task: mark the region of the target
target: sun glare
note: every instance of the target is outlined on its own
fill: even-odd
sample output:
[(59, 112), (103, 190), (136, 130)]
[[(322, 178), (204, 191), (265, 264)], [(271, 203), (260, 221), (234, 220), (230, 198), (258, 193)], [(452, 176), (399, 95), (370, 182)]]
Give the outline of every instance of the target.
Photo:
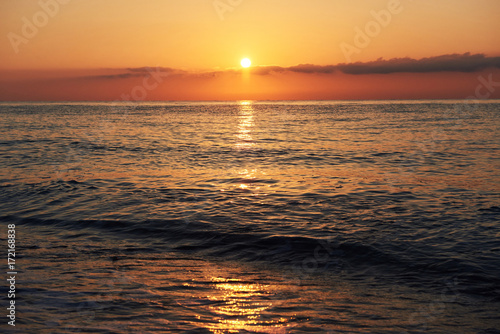
[(245, 68), (247, 68), (251, 66), (251, 60), (247, 58), (245, 58), (241, 60), (241, 66)]

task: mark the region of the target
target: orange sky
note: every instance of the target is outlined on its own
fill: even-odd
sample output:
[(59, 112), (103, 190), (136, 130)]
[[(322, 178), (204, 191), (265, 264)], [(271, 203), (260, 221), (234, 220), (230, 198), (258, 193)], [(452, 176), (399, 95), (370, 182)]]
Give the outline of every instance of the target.
[[(377, 99), (377, 98), (463, 98), (475, 95), (481, 77), (500, 83), (498, 56), (500, 56), (500, 0), (32, 0), (0, 1), (0, 100), (121, 100), (128, 93), (143, 100), (225, 100), (225, 99)], [(426, 65), (425, 59), (411, 68), (397, 68), (386, 73), (347, 73), (340, 68), (325, 72), (329, 65), (358, 62), (379, 66), (371, 62), (381, 59), (410, 58), (419, 61), (423, 57), (432, 63), (442, 55), (452, 55), (444, 60), (461, 62), (450, 68), (439, 61), (435, 67)], [(149, 72), (137, 69), (162, 67), (160, 80), (148, 82)], [(241, 72), (239, 61), (248, 56), (256, 67)], [(303, 71), (294, 69), (298, 64), (314, 64), (319, 71)], [(488, 98), (498, 98), (500, 87), (493, 85)], [(467, 58), (482, 53), (484, 60)]]

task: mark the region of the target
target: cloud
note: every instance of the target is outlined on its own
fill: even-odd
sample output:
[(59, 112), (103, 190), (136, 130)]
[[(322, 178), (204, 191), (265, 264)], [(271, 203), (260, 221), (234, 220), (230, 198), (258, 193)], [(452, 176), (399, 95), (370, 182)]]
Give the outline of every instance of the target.
[(410, 73), (448, 72), (474, 72), (493, 67), (500, 68), (500, 57), (487, 57), (483, 54), (474, 54), (466, 53), (461, 55), (457, 54), (439, 56), (435, 57), (423, 58), (418, 60), (409, 58), (397, 58), (389, 60), (379, 60), (371, 62), (363, 63), (341, 64), (336, 66), (341, 72), (348, 74), (385, 74), (405, 72)]
[(250, 69), (253, 74), (262, 75), (268, 75), (273, 73), (277, 73), (287, 71), (287, 68), (278, 66), (255, 66)]
[(396, 58), (387, 60), (381, 59), (371, 62), (330, 65), (325, 66), (309, 64), (303, 64), (290, 67), (268, 66), (253, 67), (252, 73), (260, 75), (267, 75), (273, 73), (289, 72), (311, 74), (331, 74), (336, 72), (355, 75), (370, 74), (412, 73), (456, 72), (473, 72), (482, 70), (486, 68), (500, 68), (500, 57), (487, 57), (483, 54), (474, 54), (466, 53), (464, 54), (453, 54), (419, 59), (405, 58)]
[(309, 74), (316, 73), (328, 74), (333, 73), (337, 70), (336, 66), (332, 65), (323, 66), (308, 64), (302, 64), (300, 65), (295, 66), (287, 68), (290, 71), (300, 73), (305, 73)]
[(154, 72), (163, 77), (174, 74), (182, 73), (183, 71), (172, 69), (174, 68), (162, 67), (140, 67), (138, 68), (128, 68), (120, 70), (104, 70), (104, 72), (110, 71), (114, 73), (107, 74), (91, 75), (83, 77), (83, 79), (100, 79), (104, 80), (123, 79), (146, 77), (150, 76), (152, 72)]

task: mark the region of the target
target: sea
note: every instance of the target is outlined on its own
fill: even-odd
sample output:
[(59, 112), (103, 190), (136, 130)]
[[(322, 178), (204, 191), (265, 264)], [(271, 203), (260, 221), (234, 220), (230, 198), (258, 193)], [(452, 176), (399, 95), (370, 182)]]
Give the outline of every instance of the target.
[[(94, 102), (0, 103), (0, 211), (3, 277), (0, 333), (467, 333), (500, 334), (500, 101), (417, 100), (413, 101), (287, 101), (183, 102)], [(8, 237), (15, 235), (15, 262), (8, 268)], [(15, 300), (15, 327), (6, 308)], [(15, 296), (7, 297), (13, 282), (6, 280), (15, 275)]]

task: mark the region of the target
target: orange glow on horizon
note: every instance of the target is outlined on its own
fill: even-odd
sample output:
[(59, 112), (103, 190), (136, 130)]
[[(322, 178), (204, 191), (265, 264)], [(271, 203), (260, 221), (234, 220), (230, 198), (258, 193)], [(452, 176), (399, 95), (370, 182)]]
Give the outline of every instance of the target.
[[(400, 1), (374, 0), (362, 4), (347, 0), (318, 0), (313, 3), (295, 0), (237, 2), (223, 9), (215, 7), (210, 0), (202, 5), (196, 0), (172, 1), (150, 0), (147, 7), (135, 0), (110, 0), (98, 4), (82, 0), (66, 1), (52, 0), (52, 7), (37, 1), (6, 2), (0, 5), (0, 30), (6, 38), (0, 40), (0, 100), (122, 100), (121, 96), (144, 84), (136, 72), (120, 74), (118, 69), (139, 69), (149, 67), (161, 67), (180, 70), (158, 84), (158, 88), (141, 95), (140, 100), (350, 99), (417, 98), (464, 98), (474, 92), (477, 76), (465, 84), (452, 80), (458, 77), (470, 79), (467, 73), (396, 74), (384, 77), (375, 75), (362, 77), (301, 72), (258, 75), (259, 66), (251, 65), (250, 59), (241, 62), (242, 68), (234, 69), (235, 60), (249, 54), (264, 66), (285, 68), (305, 64), (320, 66), (408, 57), (413, 59), (458, 54), (483, 54), (489, 57), (500, 56), (500, 22), (496, 15), (500, 10), (500, 2), (495, 0), (465, 1), (440, 0)], [(434, 84), (434, 80), (447, 83), (446, 87)], [(117, 74), (114, 79), (109, 75), (113, 70)], [(50, 72), (49, 78), (43, 76)]]

